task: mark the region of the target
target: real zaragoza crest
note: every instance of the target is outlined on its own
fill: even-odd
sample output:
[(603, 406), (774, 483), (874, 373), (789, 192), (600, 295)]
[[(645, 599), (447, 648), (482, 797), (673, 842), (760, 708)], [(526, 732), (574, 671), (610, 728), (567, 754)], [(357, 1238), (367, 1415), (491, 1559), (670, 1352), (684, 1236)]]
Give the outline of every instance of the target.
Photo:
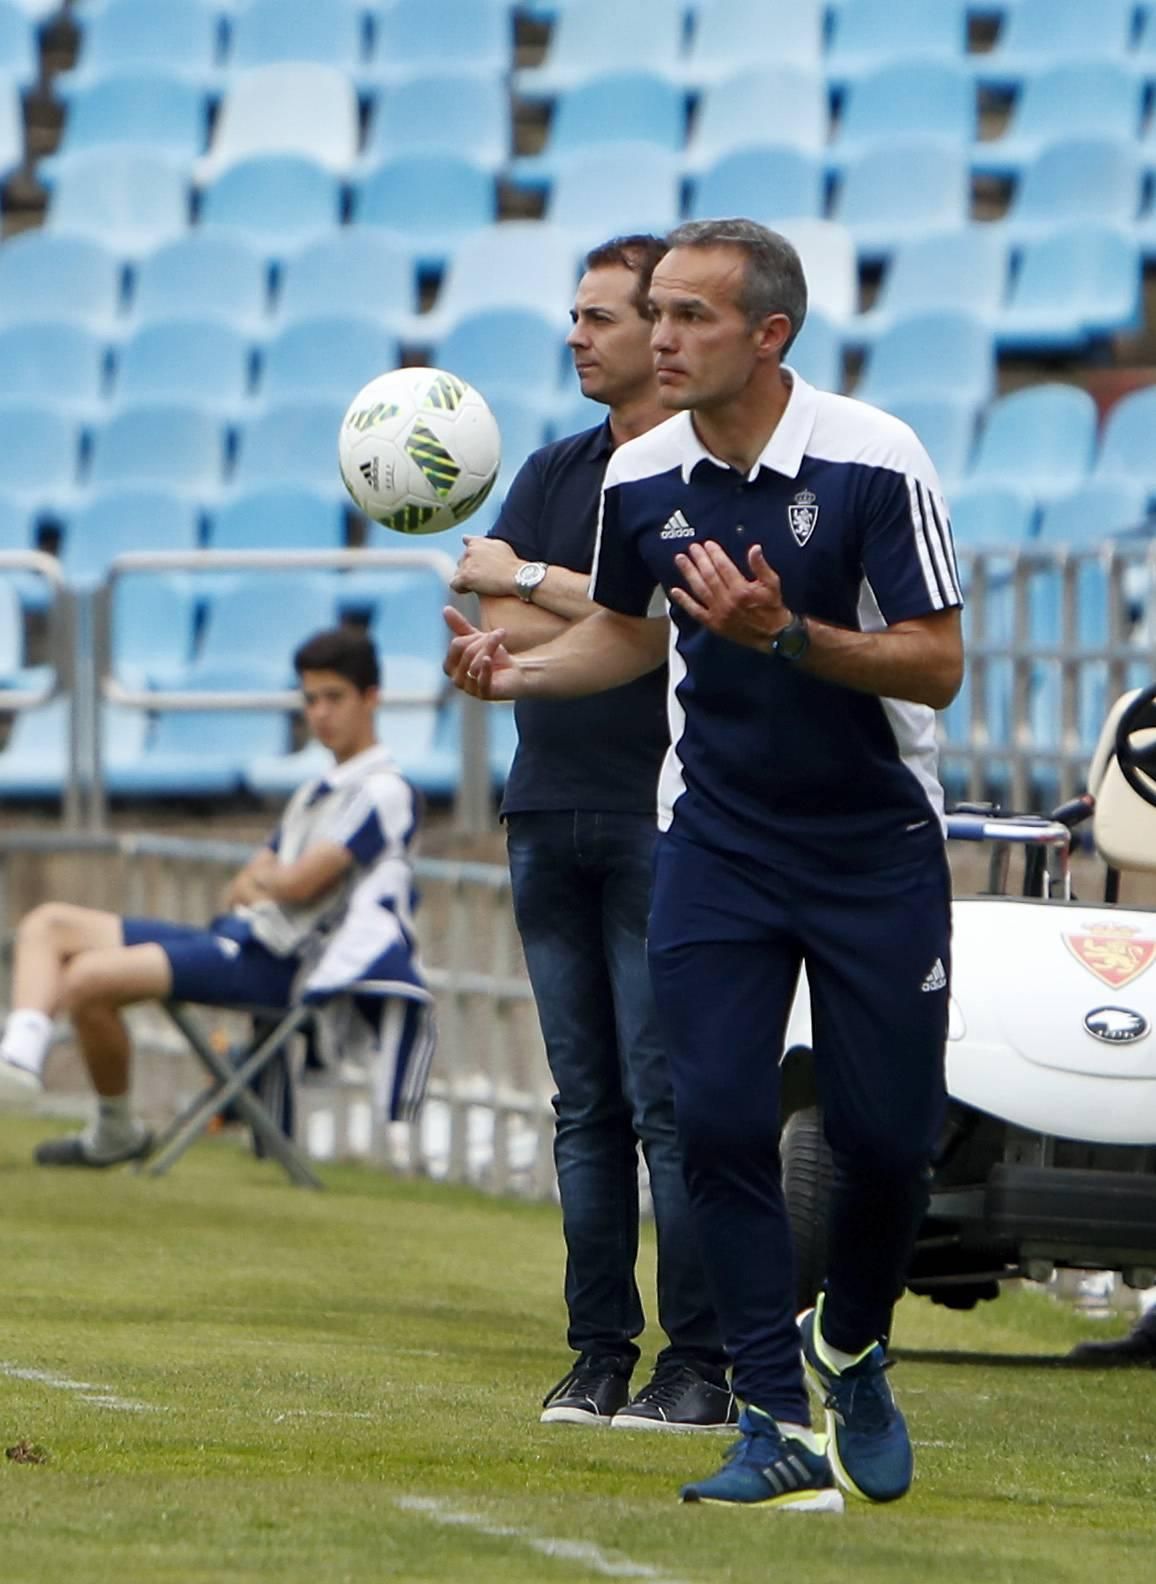
[(788, 508), (788, 520), (793, 536), (800, 547), (808, 542), (817, 524), (819, 509), (815, 494), (806, 488), (797, 493)]

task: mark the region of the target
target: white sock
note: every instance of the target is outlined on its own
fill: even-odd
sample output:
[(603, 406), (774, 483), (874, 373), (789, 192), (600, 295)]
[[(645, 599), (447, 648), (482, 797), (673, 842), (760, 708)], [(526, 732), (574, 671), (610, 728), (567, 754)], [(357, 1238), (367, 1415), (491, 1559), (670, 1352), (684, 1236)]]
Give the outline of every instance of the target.
[(132, 1116), (129, 1096), (99, 1097), (97, 1118), (94, 1125), (85, 1136), (94, 1154), (102, 1155), (116, 1153), (138, 1142), (141, 1134), (141, 1127)]
[(10, 1014), (5, 1025), (3, 1037), (0, 1041), (0, 1058), (39, 1077), (52, 1041), (54, 1027), (53, 1020), (41, 1011), (30, 1009), (17, 1009)]
[(870, 1353), (874, 1344), (856, 1354), (849, 1353), (834, 1347), (819, 1336), (821, 1359), (838, 1373), (842, 1372), (858, 1363)]
[(820, 1455), (824, 1453), (826, 1448), (825, 1438), (815, 1433), (809, 1425), (783, 1421), (776, 1421), (778, 1427), (784, 1438), (791, 1439), (801, 1442), (810, 1451)]

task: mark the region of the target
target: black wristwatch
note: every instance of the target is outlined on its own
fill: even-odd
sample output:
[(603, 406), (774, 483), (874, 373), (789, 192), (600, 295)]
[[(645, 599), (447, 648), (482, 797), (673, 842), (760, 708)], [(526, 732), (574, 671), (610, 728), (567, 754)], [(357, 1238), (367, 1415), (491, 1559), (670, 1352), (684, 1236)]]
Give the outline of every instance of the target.
[(792, 616), (789, 622), (775, 634), (770, 643), (769, 653), (776, 658), (791, 663), (798, 663), (807, 653), (810, 646), (810, 636), (805, 617), (796, 614)]

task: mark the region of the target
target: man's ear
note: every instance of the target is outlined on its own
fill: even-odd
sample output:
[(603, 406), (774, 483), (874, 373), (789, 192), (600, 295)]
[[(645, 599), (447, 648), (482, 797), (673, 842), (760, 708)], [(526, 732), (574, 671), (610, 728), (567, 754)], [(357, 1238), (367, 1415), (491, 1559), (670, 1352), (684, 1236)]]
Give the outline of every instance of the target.
[(792, 334), (792, 324), (788, 316), (780, 313), (768, 315), (761, 321), (757, 329), (756, 351), (760, 357), (780, 356), (784, 346)]

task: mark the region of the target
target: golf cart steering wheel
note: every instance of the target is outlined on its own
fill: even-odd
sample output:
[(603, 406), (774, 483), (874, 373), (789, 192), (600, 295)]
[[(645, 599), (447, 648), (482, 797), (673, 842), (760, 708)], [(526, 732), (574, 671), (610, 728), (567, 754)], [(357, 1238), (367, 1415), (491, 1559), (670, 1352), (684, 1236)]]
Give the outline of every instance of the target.
[(1118, 722), (1115, 743), (1115, 753), (1119, 768), (1128, 786), (1147, 804), (1156, 808), (1156, 738), (1140, 747), (1132, 739), (1140, 731), (1156, 731), (1156, 683), (1140, 691), (1122, 713)]

